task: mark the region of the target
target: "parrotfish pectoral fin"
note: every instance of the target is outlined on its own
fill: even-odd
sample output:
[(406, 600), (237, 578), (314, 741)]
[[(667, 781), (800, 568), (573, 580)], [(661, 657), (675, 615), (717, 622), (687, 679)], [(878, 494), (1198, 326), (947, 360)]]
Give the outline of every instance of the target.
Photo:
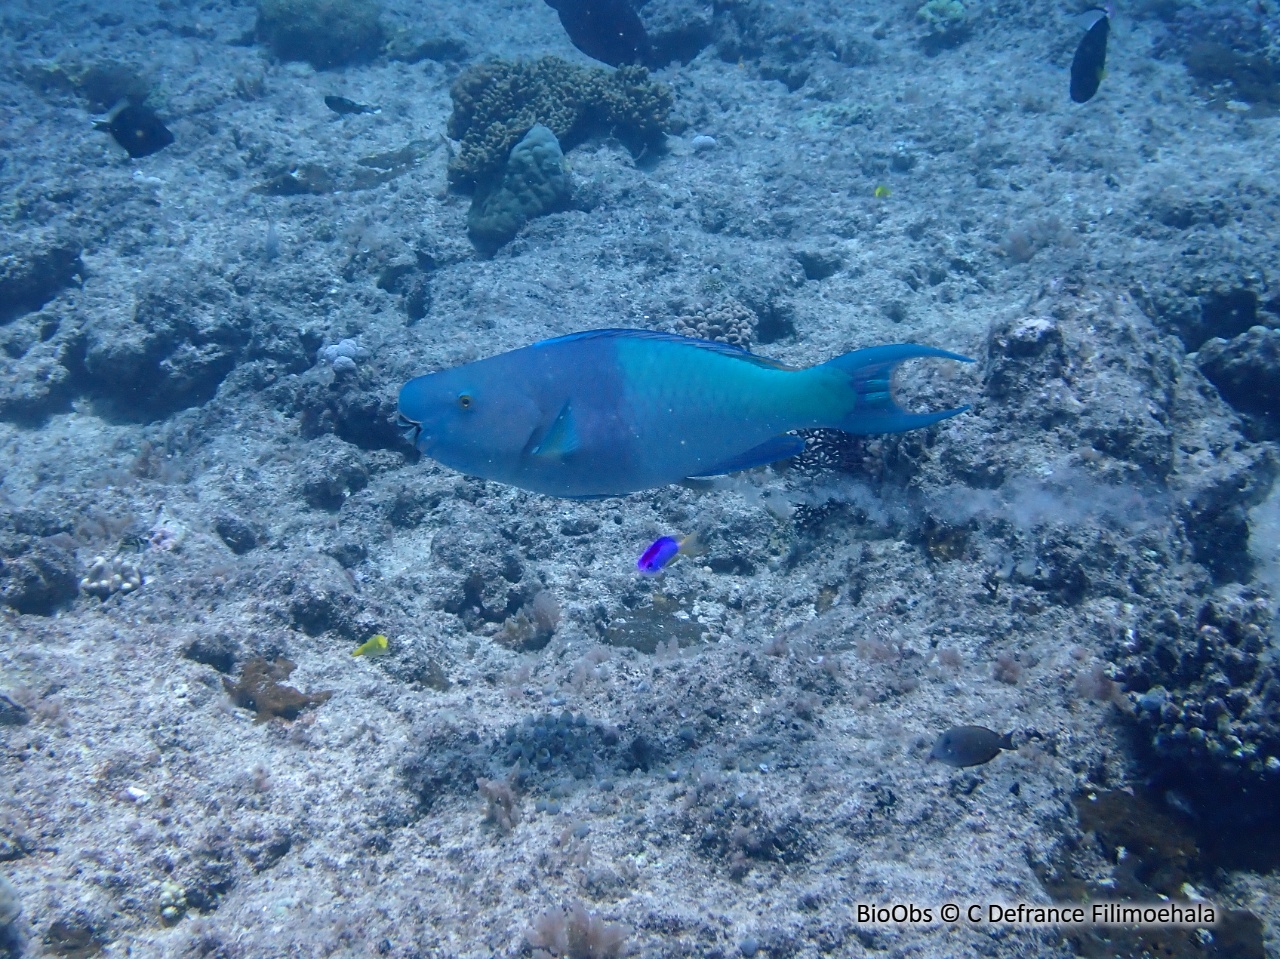
[(796, 455), (803, 451), (806, 442), (800, 437), (790, 434), (785, 434), (773, 438), (691, 478), (702, 478), (721, 475), (752, 468), (770, 463)]
[(580, 440), (572, 407), (570, 402), (566, 402), (543, 438), (531, 451), (534, 456), (560, 458), (568, 455), (580, 448)]
[(892, 396), (891, 379), (894, 368), (905, 360), (925, 357), (949, 359), (961, 362), (974, 362), (970, 358), (941, 349), (913, 344), (895, 344), (857, 350), (832, 359), (826, 365), (839, 370), (849, 377), (856, 394), (854, 409), (835, 427), (849, 433), (866, 434), (901, 432), (927, 426), (969, 410), (967, 405), (947, 410), (928, 413), (909, 413), (897, 405)]
[(396, 424), (396, 428), (400, 431), (402, 436), (412, 445), (416, 447), (418, 438), (421, 428), (420, 424), (409, 419), (401, 413), (397, 413)]

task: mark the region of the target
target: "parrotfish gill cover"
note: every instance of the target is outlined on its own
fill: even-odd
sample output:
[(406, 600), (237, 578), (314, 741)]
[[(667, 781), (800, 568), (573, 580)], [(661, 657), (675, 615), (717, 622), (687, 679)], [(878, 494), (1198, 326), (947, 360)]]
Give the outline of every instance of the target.
[(907, 413), (894, 403), (889, 385), (893, 368), (907, 358), (932, 357), (971, 362), (968, 358), (932, 347), (904, 344), (859, 349), (802, 371), (724, 344), (647, 331), (601, 330), (568, 335), (410, 380), (399, 392), (399, 422), (422, 453), (460, 472), (551, 495), (576, 499), (620, 495), (696, 477), (721, 475), (796, 455), (805, 444), (789, 431), (806, 428), (834, 428), (853, 433), (898, 432), (926, 426), (968, 410), (968, 406), (928, 413)]

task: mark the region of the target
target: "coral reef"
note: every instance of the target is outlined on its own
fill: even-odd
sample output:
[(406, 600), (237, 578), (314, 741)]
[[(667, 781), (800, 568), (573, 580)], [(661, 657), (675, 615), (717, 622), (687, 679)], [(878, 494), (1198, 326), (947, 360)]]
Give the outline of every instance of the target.
[(345, 338), (336, 343), (324, 346), (317, 353), (317, 363), (327, 364), (333, 371), (335, 375), (349, 374), (356, 372), (359, 363), (367, 358), (367, 352), (359, 343), (357, 339)]
[(167, 925), (171, 925), (179, 922), (187, 910), (188, 905), (183, 887), (171, 881), (165, 881), (162, 885), (158, 903), (161, 921)]
[(1280, 103), (1280, 18), (1266, 4), (1242, 5), (1231, 3), (1210, 3), (1205, 5), (1183, 4), (1160, 8), (1169, 12), (1165, 35), (1157, 39), (1153, 49), (1158, 57), (1171, 54), (1181, 57), (1190, 75), (1208, 88), (1225, 88), (1230, 95), (1252, 103)]
[[(1180, 51), (1153, 61), (1149, 46), (1180, 10), (1222, 10), (1222, 0), (1141, 4), (1116, 19), (1115, 67), (1096, 103), (1070, 106), (1065, 71), (1079, 32), (1060, 6), (965, 1), (971, 40), (933, 58), (917, 8), (774, 0), (644, 0), (645, 27), (693, 25), (708, 49), (687, 68), (609, 73), (575, 54), (546, 4), (383, 5), (398, 57), (319, 74), (251, 38), (256, 1), (231, 4), (5, 6), (0, 43), (17, 62), (0, 80), (7, 111), (0, 184), (0, 709), (0, 867), (24, 907), (0, 954), (274, 957), (340, 954), (566, 958), (609, 949), (602, 927), (629, 922), (625, 955), (728, 957), (1067, 955), (1257, 956), (1280, 915), (1275, 637), (1280, 571), (1271, 352), (1279, 317), (1275, 120), (1238, 102), (1240, 84), (1189, 80)], [(889, 437), (812, 433), (807, 452), (776, 468), (601, 501), (561, 502), (425, 463), (394, 423), (396, 389), (409, 378), (577, 329), (619, 325), (670, 331), (739, 343), (798, 368), (876, 343), (923, 342), (975, 357), (975, 364), (906, 363), (893, 384), (904, 409), (971, 408), (940, 426)], [(1230, 947), (1231, 930), (1005, 928), (857, 924), (849, 902), (1043, 902), (1060, 894), (1034, 867), (1067, 853), (1062, 900), (1191, 896), (1257, 911), (1249, 949)], [(500, 256), (479, 257), (465, 234), (467, 201), (498, 189), (521, 139), (542, 123), (573, 166), (568, 210), (528, 223)], [(89, 112), (150, 89), (179, 134), (175, 147), (135, 163), (90, 130)], [(966, 771), (924, 762), (938, 731), (969, 722), (1017, 732), (1018, 750)], [(96, 555), (140, 563), (148, 584), (100, 600), (79, 585)], [(635, 572), (644, 544), (694, 533), (703, 544), (652, 579)], [(456, 86), (465, 174), (447, 172), (450, 85)], [(635, 81), (650, 139), (604, 100)], [(472, 67), (487, 55), (536, 57), (558, 45), (569, 64)], [(1266, 0), (1221, 16), (1224, 32), (1273, 14)], [(1265, 59), (1265, 42), (1215, 32), (1203, 37)], [(383, 659), (350, 656), (374, 634), (392, 637)], [(1256, 859), (1219, 857), (1230, 830)], [(251, 723), (265, 702), (298, 718)], [(657, 121), (659, 80), (679, 91)], [(381, 110), (337, 113), (326, 96)]]
[(149, 277), (138, 290), (135, 309), (108, 316), (96, 316), (77, 333), (69, 361), (78, 384), (120, 414), (130, 418), (151, 419), (204, 402), (211, 398), (250, 341), (253, 322), (251, 314), (237, 303), (226, 281), (199, 267), (194, 276), (186, 273)]
[(85, 592), (103, 599), (117, 592), (129, 593), (143, 585), (144, 579), (139, 564), (119, 554), (110, 558), (100, 555), (94, 558), (80, 581), (80, 588)]
[(49, 615), (75, 598), (79, 591), (79, 578), (76, 574), (76, 561), (72, 552), (51, 538), (34, 538), (0, 531), (0, 602), (22, 613)]
[(542, 124), (535, 124), (512, 150), (500, 182), (491, 188), (478, 188), (468, 214), (468, 229), (472, 241), (481, 252), (490, 255), (515, 236), (528, 220), (564, 208), (569, 201), (572, 184), (559, 143), (552, 131)]
[(1220, 338), (1213, 338), (1199, 348), (1196, 358), (1197, 365), (1228, 403), (1241, 415), (1246, 434), (1253, 439), (1265, 441), (1280, 438), (1280, 330), (1256, 326), (1228, 341)]
[(38, 310), (74, 282), (84, 269), (80, 246), (69, 237), (55, 237), (45, 243), (0, 253), (0, 325), (7, 324), (20, 315)]
[(927, 53), (936, 53), (945, 48), (957, 45), (967, 37), (970, 27), (970, 16), (968, 11), (960, 0), (928, 0), (916, 11), (916, 18), (925, 28), (926, 32), (921, 42)]
[(501, 756), (504, 765), (512, 765), (530, 772), (565, 771), (577, 778), (584, 778), (594, 773), (598, 762), (616, 752), (618, 735), (616, 731), (588, 719), (585, 715), (564, 710), (559, 713), (546, 713), (537, 717), (527, 717), (521, 723), (511, 726), (493, 746), (495, 753)]
[(755, 338), (759, 320), (756, 313), (736, 299), (727, 298), (715, 304), (694, 307), (690, 311), (675, 318), (672, 325), (672, 331), (680, 335), (722, 342), (749, 350)]
[(232, 552), (241, 555), (250, 551), (266, 540), (268, 532), (258, 524), (234, 515), (223, 514), (216, 517), (213, 524), (214, 530)]
[(1280, 669), (1267, 653), (1273, 614), (1265, 600), (1245, 587), (1224, 587), (1197, 608), (1172, 608), (1148, 617), (1117, 652), (1118, 674), (1135, 707), (1136, 721), (1150, 734), (1155, 751), (1164, 760), (1195, 774), (1221, 779), (1267, 780), (1280, 785)]
[(635, 151), (659, 146), (674, 101), (667, 85), (651, 80), (645, 67), (629, 66), (613, 71), (575, 66), (552, 56), (532, 62), (496, 60), (471, 67), (450, 88), (454, 107), (448, 123), (448, 136), (461, 142), (458, 153), (449, 163), (449, 183), (465, 191), (498, 180), (513, 148), (536, 123), (548, 127), (565, 150), (598, 133), (612, 133)]
[[(1052, 862), (1037, 864), (1037, 872), (1046, 891), (1058, 902), (1107, 901), (1147, 902), (1159, 899), (1190, 906), (1199, 894), (1193, 884), (1213, 868), (1213, 855), (1203, 848), (1186, 817), (1145, 790), (1118, 789), (1077, 795), (1073, 803), (1085, 841), (1066, 843)], [(1158, 954), (1175, 959), (1221, 959), (1265, 956), (1263, 923), (1254, 912), (1220, 907), (1212, 939), (1207, 941), (1194, 929), (1144, 926), (1070, 929), (1071, 950), (1081, 956), (1133, 956)]]
[(373, 0), (261, 0), (256, 29), (258, 38), (268, 45), (274, 55), (283, 60), (305, 60), (317, 69), (326, 69), (370, 60), (380, 51), (383, 37), (379, 5)]

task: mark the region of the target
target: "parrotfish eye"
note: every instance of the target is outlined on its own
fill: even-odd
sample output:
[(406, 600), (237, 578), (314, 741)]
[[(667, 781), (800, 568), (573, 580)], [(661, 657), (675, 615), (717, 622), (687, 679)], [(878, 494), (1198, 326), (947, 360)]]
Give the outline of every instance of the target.
[(467, 393), (462, 393), (458, 395), (457, 401), (460, 408), (464, 410), (470, 409), (473, 403), (473, 399), (471, 395)]

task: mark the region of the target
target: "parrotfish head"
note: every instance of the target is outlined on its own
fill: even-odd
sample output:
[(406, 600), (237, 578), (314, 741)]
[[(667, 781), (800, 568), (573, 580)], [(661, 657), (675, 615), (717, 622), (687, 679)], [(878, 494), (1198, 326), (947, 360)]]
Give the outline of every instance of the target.
[(494, 477), (515, 471), (529, 439), (539, 427), (539, 410), (518, 383), (501, 381), (481, 364), (471, 364), (414, 378), (404, 385), (398, 398), (398, 421), (416, 447), (427, 456), (461, 472)]

